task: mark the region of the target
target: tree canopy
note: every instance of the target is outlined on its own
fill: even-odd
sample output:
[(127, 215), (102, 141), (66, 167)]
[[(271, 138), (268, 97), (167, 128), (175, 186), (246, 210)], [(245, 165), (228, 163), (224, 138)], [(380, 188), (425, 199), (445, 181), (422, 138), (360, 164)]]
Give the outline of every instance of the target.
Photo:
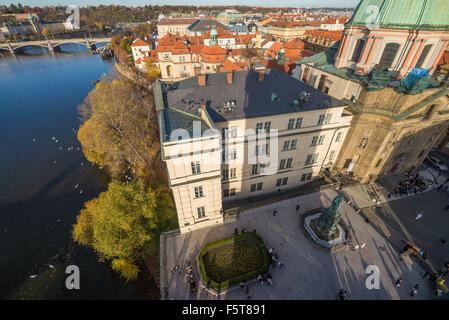
[(116, 178), (127, 176), (132, 176), (152, 184), (166, 182), (166, 175), (160, 156), (159, 130), (155, 119), (156, 115), (153, 97), (149, 91), (143, 90), (133, 83), (126, 80), (112, 80), (103, 75), (102, 81), (98, 83), (95, 90), (91, 91), (85, 103), (78, 107), (84, 121), (78, 132), (78, 138), (82, 145), (83, 151), (88, 160), (101, 166), (107, 166), (112, 176)]
[(117, 180), (112, 180), (106, 191), (102, 193), (95, 199), (86, 202), (74, 227), (72, 233), (74, 240), (83, 245), (89, 245), (98, 253), (101, 259), (110, 259), (114, 270), (120, 272), (122, 276), (128, 280), (136, 279), (139, 272), (139, 262), (144, 256), (149, 254), (158, 256), (159, 236), (162, 232), (176, 228), (176, 212), (167, 187), (159, 186), (154, 188), (146, 187), (142, 182), (138, 181), (123, 183)]

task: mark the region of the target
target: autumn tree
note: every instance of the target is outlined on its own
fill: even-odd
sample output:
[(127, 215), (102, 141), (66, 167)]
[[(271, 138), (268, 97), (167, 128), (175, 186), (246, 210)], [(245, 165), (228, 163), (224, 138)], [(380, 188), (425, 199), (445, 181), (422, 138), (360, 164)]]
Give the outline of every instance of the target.
[(79, 108), (83, 122), (78, 132), (78, 138), (82, 145), (83, 151), (88, 160), (102, 166), (108, 166), (113, 177), (120, 178), (133, 176), (140, 179), (146, 183), (153, 184), (166, 181), (165, 171), (162, 166), (160, 150), (159, 135), (153, 97), (150, 91), (140, 88), (132, 82), (125, 80), (111, 80), (104, 75), (102, 81), (98, 83), (95, 90), (90, 93), (85, 102)]
[(256, 48), (248, 48), (250, 47), (242, 49), (242, 50), (240, 54), (241, 57), (245, 58), (248, 62), (249, 65), (251, 65), (258, 61), (261, 57), (260, 53), (259, 52)]
[(159, 78), (160, 74), (160, 71), (158, 65), (154, 60), (151, 60), (146, 63), (146, 72), (147, 76), (151, 79), (155, 79)]
[(41, 33), (41, 34), (47, 39), (50, 34), (49, 30), (45, 27), (43, 27)]
[(109, 185), (107, 190), (99, 195), (96, 199), (86, 202), (73, 229), (72, 234), (74, 240), (80, 244), (90, 246), (97, 252), (101, 260), (111, 260), (112, 268), (120, 273), (127, 280), (133, 280), (137, 278), (139, 271), (139, 266), (145, 257), (150, 257), (155, 261), (159, 261), (159, 235), (163, 232), (176, 228), (176, 212), (167, 187), (163, 186), (152, 188), (145, 187), (143, 183), (136, 181), (128, 183), (113, 180)]

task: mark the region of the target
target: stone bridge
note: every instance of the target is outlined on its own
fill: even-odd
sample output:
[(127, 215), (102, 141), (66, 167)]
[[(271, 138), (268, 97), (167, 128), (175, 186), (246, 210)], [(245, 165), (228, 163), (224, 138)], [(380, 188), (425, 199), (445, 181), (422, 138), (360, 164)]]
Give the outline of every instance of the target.
[(107, 37), (105, 38), (83, 38), (61, 39), (53, 39), (33, 41), (28, 41), (9, 43), (0, 43), (0, 50), (4, 50), (9, 51), (12, 55), (19, 51), (25, 47), (30, 46), (36, 46), (46, 48), (51, 52), (58, 50), (60, 45), (65, 44), (82, 44), (86, 46), (91, 51), (92, 47), (99, 43), (105, 42), (109, 43), (111, 39)]

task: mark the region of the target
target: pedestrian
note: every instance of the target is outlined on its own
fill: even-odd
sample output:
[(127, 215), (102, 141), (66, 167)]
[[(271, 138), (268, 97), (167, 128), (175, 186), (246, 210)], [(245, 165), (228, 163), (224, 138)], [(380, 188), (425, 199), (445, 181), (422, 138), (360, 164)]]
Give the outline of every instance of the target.
[(173, 274), (177, 273), (176, 272), (175, 268), (173, 266), (171, 267), (170, 268), (170, 272)]
[(300, 205), (296, 205), (296, 211), (299, 211), (300, 207)]
[(268, 252), (270, 255), (270, 257), (273, 253), (273, 249), (271, 248), (270, 248), (269, 247)]
[(240, 289), (241, 287), (242, 291), (245, 286), (244, 282), (242, 282), (244, 281), (240, 282)]
[(281, 261), (280, 259), (279, 264), (280, 269), (283, 269), (284, 268), (284, 264), (282, 260)]
[(257, 279), (259, 282), (260, 283), (263, 285), (264, 281), (264, 278), (262, 274), (260, 274)]
[(248, 294), (249, 296), (249, 286), (246, 286), (246, 292), (245, 290), (247, 296)]
[(421, 210), (416, 217), (415, 220), (415, 221), (421, 218), (422, 218), (423, 214), (423, 213)]
[(395, 283), (396, 288), (397, 287), (401, 287), (400, 286), (402, 282), (402, 278), (398, 278)]
[(419, 289), (419, 284), (416, 284), (411, 290), (410, 294), (412, 297), (416, 295), (418, 293)]
[(178, 273), (180, 273), (180, 266), (179, 265), (175, 265), (175, 271)]
[(361, 249), (365, 247), (366, 245), (366, 243), (362, 243), (360, 246)]
[(359, 214), (361, 213), (361, 209), (359, 209), (355, 212)]
[(340, 299), (341, 300), (345, 300), (346, 298), (346, 294), (347, 296), (346, 290), (343, 288), (342, 288), (339, 293), (338, 295)]
[(278, 211), (276, 207), (273, 211), (273, 216), (277, 216), (276, 215)]

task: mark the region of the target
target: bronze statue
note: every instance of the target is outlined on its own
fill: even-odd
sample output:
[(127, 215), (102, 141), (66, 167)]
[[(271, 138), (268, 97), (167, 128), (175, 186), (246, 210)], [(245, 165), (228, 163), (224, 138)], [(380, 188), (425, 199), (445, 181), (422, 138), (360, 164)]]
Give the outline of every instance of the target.
[(341, 220), (341, 216), (338, 210), (341, 204), (344, 195), (341, 193), (336, 197), (334, 199), (330, 207), (326, 209), (324, 209), (319, 219), (318, 226), (321, 231), (327, 234), (334, 234), (337, 230), (337, 226), (340, 220)]

